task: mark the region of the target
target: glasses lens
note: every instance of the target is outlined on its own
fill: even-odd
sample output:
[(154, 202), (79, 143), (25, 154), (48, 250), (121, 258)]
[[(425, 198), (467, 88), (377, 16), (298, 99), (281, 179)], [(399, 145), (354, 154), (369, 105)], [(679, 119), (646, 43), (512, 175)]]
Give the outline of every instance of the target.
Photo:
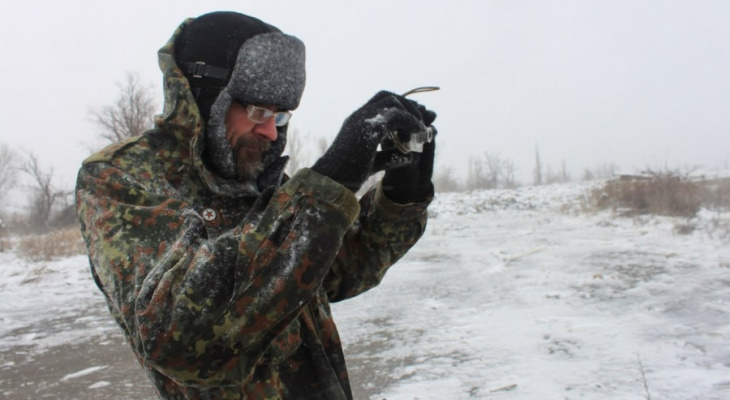
[(266, 123), (268, 119), (273, 117), (276, 126), (283, 126), (287, 124), (291, 116), (291, 112), (285, 111), (275, 112), (269, 109), (252, 105), (248, 105), (248, 115), (250, 120), (258, 124)]
[(262, 107), (252, 106), (252, 105), (248, 107), (249, 114), (249, 118), (254, 122), (259, 123), (265, 123), (267, 119), (272, 117), (275, 113), (268, 109)]
[(281, 111), (283, 112), (277, 112), (274, 117), (275, 119), (275, 125), (278, 126), (283, 126), (287, 124), (291, 116), (291, 112), (285, 111)]

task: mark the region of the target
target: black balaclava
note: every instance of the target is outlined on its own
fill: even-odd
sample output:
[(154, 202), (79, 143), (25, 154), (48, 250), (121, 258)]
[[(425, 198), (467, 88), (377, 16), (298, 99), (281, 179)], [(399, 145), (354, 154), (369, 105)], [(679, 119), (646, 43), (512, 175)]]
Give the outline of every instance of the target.
[[(176, 62), (188, 79), (199, 109), (206, 124), (203, 158), (223, 177), (231, 178), (235, 177), (235, 162), (232, 150), (225, 137), (225, 117), (233, 100), (243, 104), (258, 104), (275, 106), (282, 110), (292, 110), (298, 107), (305, 85), (305, 53), (303, 43), (295, 37), (281, 33), (278, 29), (255, 18), (232, 12), (216, 12), (201, 16), (193, 21), (185, 28), (176, 42), (175, 49)], [(277, 127), (278, 137), (263, 158), (265, 170), (259, 178), (258, 187), (265, 187), (276, 182), (281, 177), (286, 158), (280, 156), (285, 147), (287, 126)]]

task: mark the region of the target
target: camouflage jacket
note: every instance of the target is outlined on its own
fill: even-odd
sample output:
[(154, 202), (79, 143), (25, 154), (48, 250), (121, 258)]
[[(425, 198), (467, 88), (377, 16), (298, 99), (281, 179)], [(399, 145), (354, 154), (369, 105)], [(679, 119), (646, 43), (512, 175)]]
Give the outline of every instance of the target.
[(378, 188), (359, 200), (349, 190), (310, 170), (301, 170), (284, 184), (263, 190), (221, 179), (201, 162), (200, 136), (204, 127), (186, 81), (171, 55), (175, 36), (158, 53), (165, 78), (165, 109), (156, 121), (156, 128), (142, 136), (109, 147), (85, 160), (78, 176), (76, 194), (78, 214), (94, 278), (106, 298), (110, 311), (162, 399), (352, 399), (341, 343), (330, 312), (330, 303), (355, 296), (377, 285), (389, 267), (415, 243), (425, 230), (427, 204), (399, 205), (386, 199)]

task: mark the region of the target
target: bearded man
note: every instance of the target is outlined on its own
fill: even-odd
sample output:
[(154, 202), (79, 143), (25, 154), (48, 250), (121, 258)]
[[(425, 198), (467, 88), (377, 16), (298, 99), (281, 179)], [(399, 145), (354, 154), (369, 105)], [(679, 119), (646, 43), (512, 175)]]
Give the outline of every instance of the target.
[[(331, 147), (311, 168), (304, 168), (288, 178), (283, 173), (287, 158), (283, 156), (288, 124), (301, 99), (305, 81), (304, 45), (299, 39), (255, 18), (234, 12), (215, 12), (184, 21), (158, 55), (164, 77), (165, 107), (152, 129), (141, 136), (112, 145), (85, 160), (78, 175), (76, 197), (79, 220), (88, 249), (91, 272), (125, 338), (162, 399), (352, 399), (352, 395), (340, 339), (330, 311), (330, 303), (351, 298), (379, 284), (389, 267), (404, 255), (423, 234), (433, 190), (431, 180), (435, 143), (426, 143), (421, 154), (404, 154), (387, 143), (393, 132), (411, 134), (431, 130), (435, 114), (419, 104), (392, 93), (381, 92), (347, 118)], [(381, 184), (358, 199), (355, 194), (368, 177), (378, 170), (386, 170)]]

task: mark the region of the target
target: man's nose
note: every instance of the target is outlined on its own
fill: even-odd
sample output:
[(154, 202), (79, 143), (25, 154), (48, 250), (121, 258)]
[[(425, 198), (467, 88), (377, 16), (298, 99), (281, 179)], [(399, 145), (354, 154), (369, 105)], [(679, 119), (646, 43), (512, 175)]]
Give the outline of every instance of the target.
[(275, 123), (274, 118), (268, 118), (264, 123), (258, 124), (256, 126), (252, 131), (257, 134), (262, 136), (270, 141), (276, 141), (278, 134)]

